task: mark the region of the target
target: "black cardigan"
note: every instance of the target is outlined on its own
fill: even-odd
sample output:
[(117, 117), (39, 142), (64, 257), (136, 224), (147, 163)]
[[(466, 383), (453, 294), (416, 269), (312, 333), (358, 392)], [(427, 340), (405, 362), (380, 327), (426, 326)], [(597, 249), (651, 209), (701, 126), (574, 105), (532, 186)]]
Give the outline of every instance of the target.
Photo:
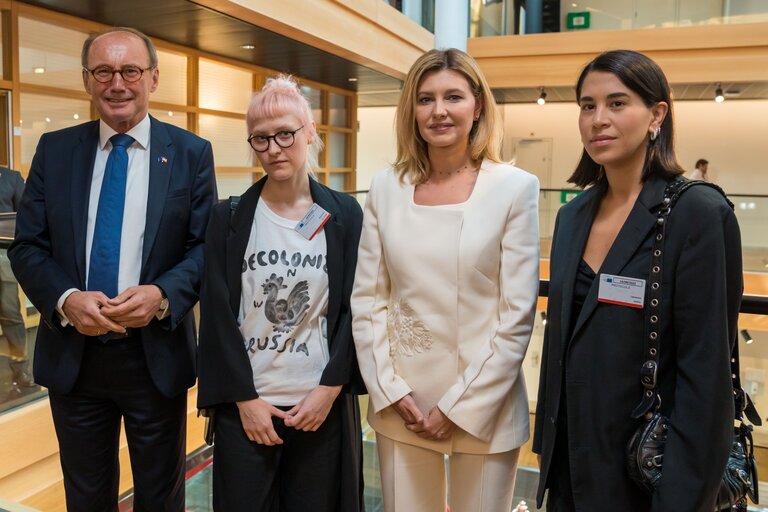
[[(259, 198), (267, 176), (250, 187), (242, 196), (235, 212), (231, 216), (229, 199), (213, 207), (206, 235), (204, 270), (200, 303), (200, 334), (198, 344), (198, 408), (205, 408), (257, 398), (250, 362), (237, 320), (240, 305), (242, 264)], [(339, 512), (358, 512), (363, 510), (362, 445), (359, 408), (355, 395), (365, 393), (365, 388), (359, 373), (352, 335), (350, 301), (362, 222), (362, 211), (357, 201), (348, 195), (331, 190), (310, 178), (310, 191), (314, 201), (332, 215), (323, 228), (326, 236), (329, 289), (327, 327), (330, 359), (321, 376), (320, 385), (342, 385), (343, 389), (337, 400), (342, 405), (342, 444), (340, 456), (342, 475)]]

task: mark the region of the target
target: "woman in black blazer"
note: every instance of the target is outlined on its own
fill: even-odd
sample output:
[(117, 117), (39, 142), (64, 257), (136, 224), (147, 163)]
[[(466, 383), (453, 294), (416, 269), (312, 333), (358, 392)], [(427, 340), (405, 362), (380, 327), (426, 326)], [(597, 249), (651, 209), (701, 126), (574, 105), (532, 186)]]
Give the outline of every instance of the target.
[(360, 417), (356, 395), (364, 391), (357, 366), (351, 329), (350, 298), (362, 221), (362, 210), (354, 199), (317, 183), (311, 175), (321, 145), (309, 105), (293, 79), (283, 76), (268, 80), (262, 91), (253, 96), (247, 114), (248, 140), (267, 175), (246, 191), (236, 206), (227, 200), (213, 208), (206, 236), (205, 269), (201, 294), (198, 407), (216, 409), (213, 475), (213, 505), (218, 511), (285, 512), (358, 512), (363, 509)]
[[(576, 87), (580, 111), (579, 126), (584, 149), (581, 161), (569, 181), (586, 190), (558, 212), (551, 254), (551, 283), (533, 445), (540, 458), (539, 506), (548, 488), (548, 511), (712, 511), (733, 437), (734, 410), (729, 358), (736, 336), (742, 277), (740, 233), (734, 213), (721, 195), (709, 187), (695, 186), (683, 195), (668, 217), (662, 259), (658, 388), (661, 412), (671, 419), (661, 479), (650, 496), (629, 479), (625, 464), (625, 446), (641, 421), (631, 416), (643, 395), (639, 369), (648, 358), (645, 352), (645, 320), (652, 249), (658, 211), (668, 182), (682, 174), (673, 149), (672, 101), (666, 79), (656, 63), (634, 51), (610, 51), (599, 56), (584, 68)], [(610, 275), (644, 280), (644, 298), (632, 308), (615, 302), (633, 302), (599, 287)]]

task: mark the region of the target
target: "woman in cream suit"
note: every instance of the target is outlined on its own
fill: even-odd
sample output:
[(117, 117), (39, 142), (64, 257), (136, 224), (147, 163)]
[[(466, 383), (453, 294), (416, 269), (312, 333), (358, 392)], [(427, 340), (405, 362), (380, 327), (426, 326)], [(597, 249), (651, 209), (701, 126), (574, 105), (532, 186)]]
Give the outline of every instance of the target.
[(529, 438), (529, 413), (521, 366), (531, 333), (538, 288), (539, 246), (537, 213), (538, 185), (536, 177), (500, 161), (501, 127), (493, 96), (476, 63), (462, 51), (453, 49), (429, 51), (416, 61), (406, 79), (397, 112), (398, 157), (394, 167), (374, 177), (367, 200), (352, 299), (353, 331), (360, 369), (370, 394), (368, 421), (376, 431), (386, 512), (445, 512), (446, 502), (445, 454), (450, 457), (450, 504), (452, 512), (506, 512), (510, 511), (519, 447)]

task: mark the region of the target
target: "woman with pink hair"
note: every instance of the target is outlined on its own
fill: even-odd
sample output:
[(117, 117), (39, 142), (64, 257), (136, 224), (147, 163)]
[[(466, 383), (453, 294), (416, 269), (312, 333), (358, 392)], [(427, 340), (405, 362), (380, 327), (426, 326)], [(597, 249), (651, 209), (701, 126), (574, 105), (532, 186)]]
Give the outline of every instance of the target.
[(351, 329), (350, 297), (362, 220), (361, 210), (355, 199), (319, 184), (312, 176), (322, 142), (317, 133), (310, 106), (291, 77), (283, 76), (268, 80), (263, 89), (252, 97), (247, 113), (248, 142), (266, 175), (238, 198), (231, 198), (214, 207), (206, 236), (206, 262), (201, 294), (198, 407), (216, 410), (213, 474), (213, 509), (228, 512), (357, 512), (362, 510), (361, 439), (357, 394), (364, 391), (357, 367)]

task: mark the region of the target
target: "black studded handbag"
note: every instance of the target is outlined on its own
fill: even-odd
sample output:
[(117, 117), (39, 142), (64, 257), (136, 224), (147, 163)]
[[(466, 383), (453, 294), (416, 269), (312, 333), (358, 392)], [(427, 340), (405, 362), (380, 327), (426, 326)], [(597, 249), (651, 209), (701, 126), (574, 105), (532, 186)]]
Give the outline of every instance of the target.
[[(642, 418), (641, 423), (629, 441), (626, 452), (626, 465), (630, 478), (645, 491), (652, 493), (662, 474), (664, 453), (669, 422), (667, 418), (659, 412), (660, 398), (656, 392), (659, 349), (661, 334), (659, 313), (661, 309), (662, 254), (667, 217), (677, 200), (684, 191), (695, 185), (705, 185), (716, 189), (725, 197), (723, 191), (715, 185), (701, 181), (678, 179), (667, 185), (663, 204), (658, 214), (651, 264), (648, 307), (646, 307), (646, 354), (648, 358), (641, 367), (641, 380), (644, 390), (642, 399), (633, 412), (633, 418)], [(740, 424), (734, 428), (734, 438), (718, 495), (713, 510), (718, 511), (726, 509), (747, 512), (746, 496), (758, 504), (758, 486), (757, 469), (753, 453), (752, 426), (745, 422), (744, 416), (754, 425), (761, 425), (761, 419), (748, 395), (741, 388), (739, 370), (738, 339), (731, 354), (731, 366), (735, 407), (735, 420)]]

